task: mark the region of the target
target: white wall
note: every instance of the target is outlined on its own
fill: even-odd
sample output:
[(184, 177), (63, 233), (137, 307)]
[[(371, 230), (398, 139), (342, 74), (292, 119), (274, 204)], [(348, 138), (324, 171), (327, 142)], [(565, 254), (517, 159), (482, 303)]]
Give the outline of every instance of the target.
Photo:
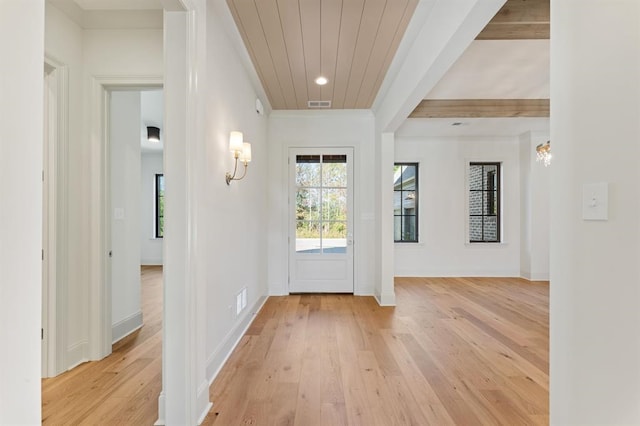
[[(518, 138), (507, 137), (449, 138), (422, 138), (395, 136), (395, 161), (400, 162), (419, 162), (419, 243), (395, 243), (395, 276), (520, 276), (520, 166)], [(502, 161), (502, 243), (469, 243), (467, 234), (468, 220), (468, 199), (466, 179), (468, 164), (473, 161)]]
[(141, 149), (140, 144), (141, 100), (139, 91), (115, 91), (110, 94), (110, 106), (111, 218), (111, 271), (112, 341), (116, 342), (136, 329), (142, 326), (140, 262), (140, 240), (138, 236), (141, 225), (141, 215), (140, 208), (141, 188), (139, 184), (139, 177), (141, 173)]
[(140, 209), (141, 213), (140, 225), (140, 260), (142, 265), (162, 265), (163, 261), (163, 238), (155, 238), (155, 182), (156, 174), (163, 174), (163, 153), (143, 153), (141, 159), (141, 173), (140, 177), (141, 187)]
[[(640, 425), (640, 168), (638, 164), (640, 132), (640, 3), (635, 0), (604, 1), (584, 0), (577, 3), (570, 1), (551, 1), (551, 140), (553, 151), (551, 207), (550, 368), (550, 423), (560, 425)], [(582, 185), (595, 182), (609, 182), (608, 221), (582, 220)], [(603, 31), (593, 31), (594, 21)]]
[(374, 192), (374, 119), (371, 111), (293, 111), (273, 112), (269, 118), (269, 184), (268, 188), (269, 206), (268, 234), (269, 238), (268, 261), (269, 292), (273, 295), (288, 294), (288, 227), (289, 223), (288, 188), (288, 174), (287, 155), (290, 147), (354, 147), (354, 290), (355, 294), (374, 295), (373, 261), (375, 240)]
[(102, 189), (99, 178), (101, 174), (102, 142), (99, 134), (94, 133), (95, 118), (92, 114), (94, 105), (100, 101), (91, 90), (96, 77), (110, 77), (116, 81), (124, 76), (161, 77), (163, 72), (162, 30), (84, 30), (48, 2), (46, 2), (45, 31), (45, 55), (53, 59), (68, 71), (67, 93), (68, 99), (68, 120), (65, 124), (68, 132), (68, 199), (67, 212), (68, 234), (60, 237), (66, 239), (68, 244), (68, 278), (60, 281), (58, 285), (66, 285), (65, 289), (60, 288), (61, 294), (67, 294), (64, 302), (66, 319), (63, 330), (58, 330), (66, 337), (64, 365), (69, 368), (91, 357), (90, 345), (95, 333), (90, 331), (90, 313), (95, 312), (95, 304), (101, 300), (91, 286), (102, 279), (102, 271), (96, 259), (102, 259), (105, 254), (96, 244), (100, 239), (101, 208), (98, 202)]
[(40, 337), (42, 298), (41, 284), (42, 212), (42, 183), (41, 178), (43, 151), (43, 74), (44, 4), (39, 1), (10, 0), (0, 2), (0, 50), (2, 54), (2, 77), (0, 81), (0, 197), (3, 207), (0, 211), (0, 339), (3, 349), (0, 353), (0, 424), (41, 424), (40, 374), (41, 345)]
[[(207, 375), (211, 380), (260, 305), (264, 302), (267, 291), (267, 245), (267, 184), (268, 150), (266, 133), (267, 118), (255, 112), (256, 92), (247, 73), (224, 28), (224, 22), (232, 19), (225, 2), (220, 1), (207, 7), (206, 83), (203, 93), (199, 120), (201, 124), (202, 138), (195, 151), (197, 163), (190, 171), (198, 206), (196, 211), (197, 257), (196, 279), (206, 292), (206, 298), (201, 301), (206, 317), (206, 355)], [(234, 130), (243, 131), (245, 141), (251, 142), (253, 159), (244, 180), (231, 182), (229, 186), (225, 183), (225, 173), (233, 170), (233, 158), (228, 148), (229, 133)], [(248, 289), (247, 309), (235, 316), (236, 294), (244, 287)]]
[(108, 30), (91, 29), (83, 31), (83, 49), (86, 72), (89, 76), (125, 76), (129, 75), (150, 76), (162, 75), (163, 67), (163, 34), (161, 29)]

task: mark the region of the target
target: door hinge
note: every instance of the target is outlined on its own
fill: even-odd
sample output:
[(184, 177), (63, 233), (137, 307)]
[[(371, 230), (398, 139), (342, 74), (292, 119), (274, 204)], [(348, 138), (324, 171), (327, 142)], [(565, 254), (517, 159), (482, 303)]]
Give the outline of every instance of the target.
[(42, 249), (41, 252), (41, 260), (44, 260), (44, 249)]
[(44, 330), (45, 329), (41, 328), (41, 340), (44, 340)]
[(42, 182), (46, 181), (45, 180), (45, 173), (43, 169), (42, 171)]

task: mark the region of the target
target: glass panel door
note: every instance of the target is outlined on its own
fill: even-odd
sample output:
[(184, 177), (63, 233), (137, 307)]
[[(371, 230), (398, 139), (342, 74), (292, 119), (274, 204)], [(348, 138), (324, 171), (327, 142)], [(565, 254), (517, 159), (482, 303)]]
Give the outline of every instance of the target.
[(290, 291), (328, 291), (333, 292), (342, 291), (353, 292), (352, 250), (353, 234), (351, 227), (351, 194), (350, 187), (352, 172), (350, 161), (351, 149), (340, 148), (324, 151), (305, 149), (292, 150), (290, 157), (292, 180), (293, 216), (292, 221), (292, 244), (290, 260)]

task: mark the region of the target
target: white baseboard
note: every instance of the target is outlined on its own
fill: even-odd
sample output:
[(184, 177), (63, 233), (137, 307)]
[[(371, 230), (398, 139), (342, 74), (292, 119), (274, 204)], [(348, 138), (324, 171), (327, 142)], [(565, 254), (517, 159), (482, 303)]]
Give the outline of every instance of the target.
[(245, 333), (268, 298), (267, 296), (261, 296), (254, 304), (236, 324), (229, 332), (207, 360), (207, 368), (206, 372), (209, 379), (209, 386), (211, 385)]
[(142, 311), (138, 311), (138, 312), (112, 325), (112, 345), (135, 331), (142, 327), (143, 323), (143, 318)]
[[(198, 402), (205, 401), (200, 405), (204, 405), (204, 407), (201, 411), (201, 413), (197, 421), (197, 425), (201, 425), (209, 412), (213, 404), (208, 401), (209, 385), (207, 381), (205, 381), (199, 386), (198, 395)], [(165, 394), (162, 390), (158, 398), (158, 419), (154, 422), (154, 426), (166, 426), (165, 413)]]
[(521, 277), (522, 275), (521, 271), (517, 270), (473, 270), (461, 271), (457, 270), (453, 271), (447, 270), (430, 270), (426, 271), (406, 271), (393, 274), (396, 277), (423, 277), (427, 278), (454, 277), (501, 277), (508, 278)]
[(72, 369), (85, 362), (88, 361), (88, 341), (83, 340), (73, 344), (68, 347), (65, 358), (67, 365), (66, 367), (67, 371)]
[(197, 406), (200, 407), (200, 414), (197, 421), (198, 425), (202, 424), (213, 404), (209, 400), (209, 384), (206, 379), (201, 382), (198, 388), (197, 393)]
[(165, 402), (166, 396), (165, 398), (164, 390), (162, 390), (158, 398), (158, 418), (154, 424), (154, 426), (164, 426), (165, 424)]
[(374, 296), (376, 300), (380, 306), (396, 306), (396, 301), (395, 292), (389, 293), (380, 294), (376, 292)]
[(143, 266), (162, 266), (163, 264), (163, 260), (161, 259), (149, 259), (145, 260), (141, 260), (140, 265)]
[(549, 281), (549, 273), (532, 273), (522, 272), (520, 277), (531, 281)]

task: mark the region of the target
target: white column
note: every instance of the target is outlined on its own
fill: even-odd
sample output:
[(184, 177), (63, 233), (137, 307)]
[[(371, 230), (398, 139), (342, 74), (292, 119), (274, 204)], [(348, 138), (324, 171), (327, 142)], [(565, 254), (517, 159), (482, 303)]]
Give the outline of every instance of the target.
[(174, 425), (195, 425), (202, 421), (211, 405), (208, 399), (208, 384), (205, 365), (206, 309), (206, 283), (197, 280), (198, 255), (197, 230), (197, 190), (202, 172), (203, 159), (201, 154), (203, 138), (200, 128), (203, 118), (203, 103), (199, 97), (206, 77), (203, 72), (206, 15), (203, 1), (188, 1), (189, 11), (165, 12), (164, 26), (165, 38), (165, 133), (164, 172), (165, 178), (164, 283), (163, 362), (163, 390), (159, 398), (159, 424)]
[(551, 166), (545, 167), (543, 163), (536, 161), (536, 146), (549, 140), (549, 135), (536, 132), (528, 132), (520, 136), (521, 226), (521, 263), (520, 268), (522, 277), (531, 280), (549, 280), (549, 245), (550, 203), (549, 199)]
[[(633, 0), (604, 1), (600, 0), (551, 1), (551, 140), (554, 157), (551, 172), (551, 250), (550, 423), (560, 425), (640, 424), (640, 92), (640, 2)], [(608, 220), (583, 220), (583, 185), (596, 182), (608, 182)]]
[(2, 76), (0, 80), (0, 217), (0, 341), (3, 349), (0, 353), (0, 424), (41, 424), (41, 341), (40, 336), (42, 300), (41, 288), (42, 210), (43, 110), (44, 54), (44, 2), (40, 0), (1, 0), (0, 5), (0, 65)]
[(394, 258), (393, 211), (393, 201), (394, 149), (395, 137), (393, 133), (382, 133), (380, 136), (379, 159), (378, 163), (380, 180), (379, 189), (379, 218), (378, 229), (380, 229), (380, 237), (379, 246), (380, 259), (378, 263), (380, 270), (380, 287), (376, 290), (376, 294), (379, 304), (385, 306), (394, 306), (396, 302), (395, 296), (394, 277)]

